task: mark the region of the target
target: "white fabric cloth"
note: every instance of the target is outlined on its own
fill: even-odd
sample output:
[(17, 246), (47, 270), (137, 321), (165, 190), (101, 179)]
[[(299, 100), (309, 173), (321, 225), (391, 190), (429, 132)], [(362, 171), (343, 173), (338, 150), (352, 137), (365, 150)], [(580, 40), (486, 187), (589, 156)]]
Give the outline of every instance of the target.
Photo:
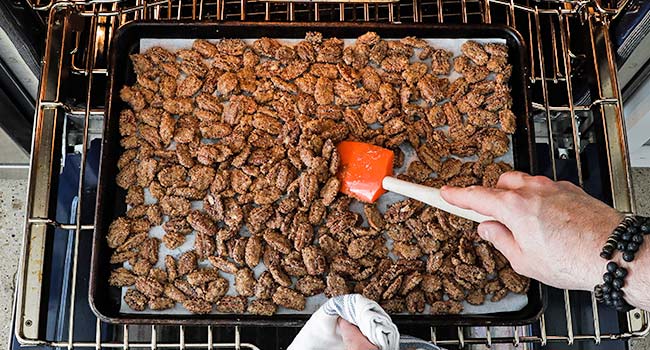
[(350, 294), (335, 297), (330, 299), (315, 312), (298, 334), (287, 350), (345, 350), (342, 338), (336, 328), (338, 316), (358, 327), (368, 340), (383, 350), (398, 350), (400, 337), (398, 329), (389, 316), (379, 304), (358, 294)]

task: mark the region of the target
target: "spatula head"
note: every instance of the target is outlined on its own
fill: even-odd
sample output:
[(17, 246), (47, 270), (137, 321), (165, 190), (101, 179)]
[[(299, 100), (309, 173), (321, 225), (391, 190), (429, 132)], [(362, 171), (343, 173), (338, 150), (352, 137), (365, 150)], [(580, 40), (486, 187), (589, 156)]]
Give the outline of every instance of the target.
[(361, 142), (344, 141), (338, 144), (337, 149), (340, 156), (340, 165), (338, 173), (338, 177), (341, 182), (340, 192), (350, 195), (364, 202), (372, 203), (378, 199), (385, 191), (382, 187), (382, 181), (384, 177), (392, 175), (394, 154), (392, 151), (381, 147)]

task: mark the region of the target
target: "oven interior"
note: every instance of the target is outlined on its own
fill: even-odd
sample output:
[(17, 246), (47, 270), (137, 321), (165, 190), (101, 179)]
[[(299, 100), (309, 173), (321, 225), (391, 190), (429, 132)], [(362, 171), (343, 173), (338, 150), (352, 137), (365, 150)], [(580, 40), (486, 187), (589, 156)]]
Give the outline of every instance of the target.
[[(627, 3), (596, 1), (469, 0), (388, 0), (335, 2), (326, 0), (308, 2), (265, 0), (124, 0), (78, 1), (32, 0), (29, 5), (47, 22), (43, 64), (33, 136), (24, 244), (19, 273), (14, 314), (15, 346), (40, 346), (74, 348), (188, 348), (281, 349), (286, 347), (297, 332), (296, 328), (249, 327), (108, 325), (93, 316), (88, 304), (89, 267), (107, 77), (107, 58), (113, 34), (120, 25), (133, 21), (165, 21), (192, 20), (215, 23), (223, 20), (305, 22), (371, 21), (401, 23), (502, 23), (519, 31), (527, 44), (526, 61), (530, 68), (528, 82), (535, 125), (538, 172), (554, 179), (571, 181), (584, 187), (587, 192), (625, 212), (634, 212), (621, 103), (609, 26)], [(644, 335), (650, 331), (647, 312), (637, 310), (621, 315), (597, 305), (592, 294), (547, 288), (548, 308), (540, 320), (529, 325), (510, 327), (449, 327), (415, 326), (401, 331), (449, 348), (505, 344), (535, 348), (549, 346), (556, 348), (626, 348), (626, 340)]]

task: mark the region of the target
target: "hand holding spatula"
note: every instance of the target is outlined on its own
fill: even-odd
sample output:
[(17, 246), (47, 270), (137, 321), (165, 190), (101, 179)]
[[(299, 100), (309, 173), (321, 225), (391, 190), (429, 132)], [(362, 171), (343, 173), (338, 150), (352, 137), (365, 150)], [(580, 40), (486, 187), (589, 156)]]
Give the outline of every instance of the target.
[(449, 204), (440, 195), (439, 189), (408, 182), (392, 177), (394, 153), (390, 150), (377, 146), (360, 142), (342, 141), (337, 147), (341, 160), (341, 165), (339, 170), (338, 177), (341, 181), (340, 191), (368, 203), (373, 203), (388, 190), (422, 202), (452, 214), (477, 222), (494, 221), (494, 218)]

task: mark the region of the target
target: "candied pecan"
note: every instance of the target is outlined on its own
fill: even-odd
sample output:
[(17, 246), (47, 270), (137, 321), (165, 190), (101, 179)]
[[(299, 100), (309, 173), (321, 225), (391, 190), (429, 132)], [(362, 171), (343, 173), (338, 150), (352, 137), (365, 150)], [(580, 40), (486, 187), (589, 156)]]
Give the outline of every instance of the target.
[(326, 287), (324, 292), (326, 296), (330, 298), (336, 296), (340, 295), (349, 294), (350, 290), (342, 276), (332, 272), (327, 275), (326, 280)]
[(288, 287), (291, 286), (292, 282), (289, 276), (288, 276), (280, 265), (269, 265), (267, 267), (273, 278), (275, 282), (282, 286)]
[(307, 271), (301, 255), (299, 251), (294, 251), (289, 254), (285, 256), (281, 263), (284, 270), (289, 276), (301, 277), (307, 274)]
[(465, 56), (472, 60), (475, 64), (480, 65), (485, 65), (489, 58), (488, 54), (480, 43), (470, 40), (461, 45), (461, 50)]
[(333, 257), (338, 255), (343, 251), (343, 247), (340, 243), (335, 240), (330, 236), (326, 235), (321, 235), (319, 238), (319, 245), (323, 252), (327, 257)]
[(498, 115), (501, 127), (501, 130), (508, 134), (514, 134), (516, 130), (516, 118), (513, 112), (509, 109), (505, 109), (498, 112)]
[(253, 236), (248, 239), (246, 244), (245, 251), (245, 261), (247, 265), (251, 268), (257, 266), (261, 258), (263, 250), (263, 246), (262, 239), (257, 236)]
[(313, 230), (313, 226), (305, 221), (297, 221), (298, 216), (297, 214), (291, 227), (290, 239), (292, 237), (294, 244), (294, 248), (299, 251), (308, 245), (312, 243), (314, 237)]
[(192, 210), (187, 217), (187, 222), (191, 225), (193, 229), (200, 233), (210, 236), (214, 236), (217, 232), (217, 228), (215, 224), (209, 216), (197, 210)]
[(109, 284), (112, 286), (121, 287), (130, 286), (134, 284), (136, 280), (136, 276), (124, 267), (120, 267), (112, 271), (109, 278)]
[(279, 233), (275, 231), (271, 230), (266, 230), (263, 235), (264, 240), (269, 246), (278, 251), (284, 254), (290, 253), (292, 249), (292, 246), (290, 242), (286, 237)]
[(466, 298), (466, 300), (469, 304), (476, 305), (480, 305), (484, 303), (485, 299), (485, 295), (482, 290), (478, 289), (479, 290), (474, 290), (469, 292)]
[(503, 289), (503, 286), (497, 277), (494, 279), (487, 282), (483, 289), (486, 294), (492, 294), (497, 292), (502, 289)]
[(209, 313), (212, 309), (212, 304), (202, 299), (187, 299), (182, 302), (183, 307), (192, 313), (199, 314), (205, 314)]
[(349, 256), (354, 259), (359, 259), (363, 257), (372, 251), (374, 245), (372, 241), (372, 238), (368, 237), (363, 237), (353, 240), (348, 246), (347, 252)]
[(163, 294), (167, 297), (176, 302), (177, 302), (181, 303), (187, 299), (187, 296), (180, 290), (172, 284), (167, 284), (165, 287), (164, 292)]
[[(365, 297), (375, 301), (379, 301), (383, 292), (383, 287), (371, 280), (367, 285), (363, 286), (361, 293)], [(361, 285), (358, 282), (357, 286)]]
[(406, 175), (412, 179), (416, 182), (420, 183), (430, 177), (431, 171), (430, 167), (419, 161), (414, 161), (409, 164), (407, 170)]
[(283, 306), (290, 309), (297, 310), (304, 310), (306, 300), (304, 296), (300, 293), (286, 287), (280, 286), (275, 292), (272, 297), (273, 302), (278, 305)]
[(131, 230), (129, 220), (123, 217), (119, 217), (113, 221), (109, 227), (108, 233), (106, 238), (109, 248), (116, 248), (122, 245), (126, 241)]
[(215, 280), (219, 277), (218, 270), (214, 269), (200, 269), (187, 274), (186, 279), (192, 286), (199, 286), (204, 284)]
[(275, 304), (269, 300), (265, 300), (255, 299), (248, 305), (247, 312), (253, 314), (257, 315), (270, 316), (274, 314), (277, 308)]
[(158, 260), (158, 253), (160, 242), (159, 238), (151, 237), (147, 237), (142, 243), (139, 248), (140, 250), (140, 256), (144, 259), (148, 260), (151, 264), (155, 264)]
[(235, 275), (235, 288), (238, 294), (244, 296), (253, 296), (255, 293), (256, 280), (253, 274), (253, 271), (247, 268), (239, 269)]
[(209, 256), (208, 259), (211, 265), (220, 270), (227, 273), (234, 274), (240, 269), (238, 267), (235, 263), (228, 260), (226, 258), (214, 256)]
[(334, 85), (330, 79), (323, 77), (319, 77), (314, 86), (314, 97), (317, 104), (322, 105), (332, 104), (334, 101), (334, 93), (333, 89)]
[(406, 308), (409, 313), (420, 313), (424, 312), (426, 302), (425, 297), (423, 292), (419, 290), (415, 290), (407, 294), (405, 300)]
[(390, 283), (388, 285), (382, 294), (382, 299), (386, 300), (387, 299), (391, 299), (396, 295), (400, 288), (401, 287), (404, 276), (401, 275), (396, 278)]
[(430, 313), (433, 315), (456, 314), (458, 314), (463, 310), (463, 306), (460, 302), (453, 300), (446, 301), (437, 301), (431, 304), (431, 308)]
[(401, 313), (404, 311), (405, 307), (404, 299), (400, 298), (394, 298), (396, 299), (382, 300), (380, 304), (380, 305), (384, 310), (390, 314), (396, 314)]
[(135, 283), (135, 288), (142, 293), (147, 296), (151, 298), (156, 297), (162, 295), (164, 289), (162, 285), (155, 279), (151, 277), (145, 276), (141, 276), (136, 278)]
[(312, 246), (306, 246), (302, 251), (302, 258), (306, 271), (310, 275), (318, 275), (324, 273), (326, 269), (326, 263), (325, 258), (322, 252), (318, 247)]
[(148, 305), (151, 310), (164, 310), (169, 309), (173, 307), (175, 303), (172, 299), (165, 297), (156, 297), (158, 298), (151, 299), (149, 300)]
[(162, 240), (163, 244), (169, 249), (172, 250), (177, 248), (184, 244), (186, 238), (184, 234), (176, 232), (168, 232), (163, 235)]
[(358, 263), (354, 260), (344, 255), (340, 255), (333, 258), (330, 265), (330, 271), (344, 275), (351, 276), (356, 274), (360, 272), (360, 267)]
[(203, 233), (197, 232), (195, 236), (194, 248), (199, 258), (204, 259), (214, 254), (216, 248), (214, 238)]
[(330, 212), (326, 220), (326, 224), (325, 225), (333, 234), (338, 235), (344, 234), (346, 232), (355, 225), (358, 220), (358, 214), (348, 211), (336, 211), (334, 212)]
[(136, 275), (140, 276), (144, 276), (148, 275), (153, 265), (152, 263), (145, 259), (140, 259), (134, 264), (132, 264), (132, 270)]
[(404, 242), (394, 242), (392, 252), (397, 256), (402, 258), (411, 260), (419, 258), (422, 254), (421, 250), (417, 245)]
[(133, 310), (138, 311), (144, 311), (147, 304), (147, 298), (144, 294), (139, 291), (135, 289), (128, 289), (124, 296), (124, 300), (127, 305)]
[(499, 279), (502, 282), (506, 289), (518, 294), (523, 294), (528, 291), (529, 285), (530, 280), (526, 277), (519, 275), (510, 267), (506, 267), (498, 272)]
[(274, 280), (272, 276), (268, 271), (264, 271), (260, 276), (255, 287), (255, 297), (259, 299), (270, 299), (275, 291), (276, 287)]
[(389, 223), (397, 223), (404, 222), (417, 212), (424, 205), (420, 202), (410, 199), (406, 199), (395, 203), (388, 207), (384, 215), (385, 221)]
[(431, 274), (425, 274), (422, 276), (422, 280), (420, 285), (422, 290), (427, 293), (433, 293), (437, 291), (441, 290), (443, 283), (442, 279), (439, 276)]
[(175, 196), (164, 196), (160, 201), (162, 213), (171, 217), (179, 217), (188, 215), (190, 211), (191, 207), (190, 202), (186, 199), (181, 197)]
[(423, 279), (423, 274), (417, 271), (415, 271), (405, 276), (400, 290), (400, 294), (404, 296), (408, 294), (409, 293), (421, 283)]
[(455, 267), (456, 276), (474, 285), (480, 285), (485, 280), (487, 276), (486, 272), (482, 269), (478, 267), (465, 264), (460, 264)]

